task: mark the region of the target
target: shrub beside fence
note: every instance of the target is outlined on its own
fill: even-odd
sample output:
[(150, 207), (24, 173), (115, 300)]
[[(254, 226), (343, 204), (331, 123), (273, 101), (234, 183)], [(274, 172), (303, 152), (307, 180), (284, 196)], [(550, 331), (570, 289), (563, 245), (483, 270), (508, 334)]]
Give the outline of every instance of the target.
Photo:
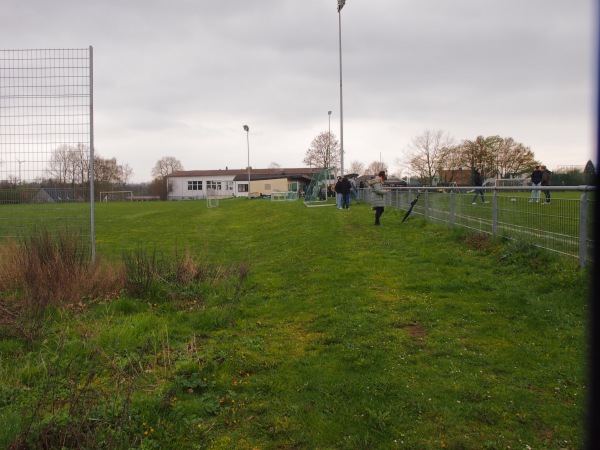
[[(406, 188), (389, 188), (390, 192), (386, 197), (386, 206), (407, 210), (413, 200), (418, 196), (418, 200), (413, 209), (412, 215), (422, 217), (434, 223), (445, 224), (452, 228), (461, 227), (475, 231), (513, 239), (520, 239), (542, 248), (572, 257), (577, 258), (581, 267), (592, 261), (594, 240), (593, 231), (593, 209), (595, 205), (595, 187), (591, 186), (566, 187), (562, 186), (543, 187), (550, 191), (551, 202), (545, 205), (543, 192), (539, 202), (530, 202), (531, 187), (483, 187), (486, 203), (482, 203), (481, 196), (473, 206), (474, 187), (454, 187), (450, 188), (432, 187)], [(361, 198), (366, 201), (370, 201), (370, 189), (362, 189)]]

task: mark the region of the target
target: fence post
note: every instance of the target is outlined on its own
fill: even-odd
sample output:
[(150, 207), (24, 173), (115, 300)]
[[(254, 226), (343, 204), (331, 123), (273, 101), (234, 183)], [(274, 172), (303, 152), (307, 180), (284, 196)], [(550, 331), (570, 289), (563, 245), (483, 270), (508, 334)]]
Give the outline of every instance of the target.
[(494, 189), (492, 205), (492, 236), (495, 237), (497, 236), (498, 226), (498, 193), (497, 189)]
[(450, 228), (453, 229), (454, 227), (454, 193), (455, 192), (451, 191), (450, 196), (449, 219)]
[(579, 237), (579, 264), (581, 268), (585, 267), (587, 257), (588, 243), (588, 199), (587, 190), (583, 190), (581, 194), (580, 212)]
[(425, 192), (425, 216), (428, 221), (429, 219), (429, 192), (428, 188)]

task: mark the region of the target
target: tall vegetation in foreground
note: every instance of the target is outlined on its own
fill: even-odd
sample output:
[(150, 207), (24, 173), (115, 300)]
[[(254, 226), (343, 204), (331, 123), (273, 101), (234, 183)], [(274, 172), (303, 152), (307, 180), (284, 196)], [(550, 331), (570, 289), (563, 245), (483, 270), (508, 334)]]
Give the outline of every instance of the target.
[[(382, 228), (372, 227), (369, 207), (360, 205), (343, 212), (333, 208), (304, 208), (299, 202), (275, 204), (260, 200), (233, 199), (208, 210), (197, 202), (98, 205), (98, 243), (103, 257), (97, 268), (111, 282), (77, 283), (79, 294), (71, 298), (62, 293), (52, 298), (38, 320), (38, 333), (22, 334), (6, 320), (0, 326), (0, 448), (408, 448), (412, 449), (465, 448), (581, 448), (585, 398), (585, 339), (587, 274), (572, 263), (521, 243), (494, 241), (483, 235), (457, 233), (413, 219), (401, 224), (401, 212), (386, 211)], [(22, 245), (2, 247), (0, 306), (25, 307), (28, 289), (14, 281)], [(20, 325), (30, 317), (23, 315), (16, 324)], [(62, 246), (47, 245), (60, 253)]]

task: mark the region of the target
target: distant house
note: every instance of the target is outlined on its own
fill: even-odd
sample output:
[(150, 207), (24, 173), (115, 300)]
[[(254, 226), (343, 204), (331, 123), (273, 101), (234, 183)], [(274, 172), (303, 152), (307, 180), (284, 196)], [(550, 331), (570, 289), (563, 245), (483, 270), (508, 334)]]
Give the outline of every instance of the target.
[(207, 197), (208, 190), (212, 189), (215, 196), (222, 197), (251, 197), (261, 195), (270, 195), (274, 192), (291, 191), (301, 193), (310, 182), (314, 173), (322, 170), (317, 168), (294, 168), (254, 169), (250, 168), (250, 185), (248, 181), (248, 169), (203, 170), (183, 171), (178, 171), (168, 175), (167, 180), (170, 186), (168, 200), (179, 200), (202, 199)]

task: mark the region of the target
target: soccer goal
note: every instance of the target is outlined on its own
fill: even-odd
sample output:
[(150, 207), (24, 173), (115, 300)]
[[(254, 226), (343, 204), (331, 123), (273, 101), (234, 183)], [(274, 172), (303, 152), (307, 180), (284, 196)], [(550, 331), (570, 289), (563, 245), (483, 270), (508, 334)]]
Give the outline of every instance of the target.
[(100, 200), (103, 202), (126, 201), (132, 201), (133, 197), (133, 191), (105, 191), (100, 193)]
[(273, 191), (271, 194), (271, 202), (290, 201), (294, 201), (298, 199), (298, 193), (294, 191)]
[(206, 190), (206, 206), (209, 208), (214, 208), (219, 206), (219, 198), (216, 189), (210, 188)]
[(334, 168), (327, 168), (314, 173), (310, 183), (306, 190), (304, 199), (304, 203), (307, 207), (328, 206), (335, 206), (335, 203), (328, 203), (328, 188), (330, 184), (330, 178)]

